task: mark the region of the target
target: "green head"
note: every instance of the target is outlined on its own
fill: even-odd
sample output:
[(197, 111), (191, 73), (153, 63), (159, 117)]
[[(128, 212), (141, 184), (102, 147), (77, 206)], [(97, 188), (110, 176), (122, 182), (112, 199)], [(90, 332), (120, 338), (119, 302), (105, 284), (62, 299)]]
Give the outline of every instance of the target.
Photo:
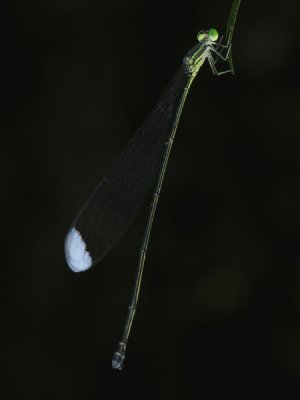
[(218, 40), (219, 35), (217, 30), (213, 28), (211, 28), (211, 29), (203, 31), (199, 31), (197, 35), (198, 42), (199, 41), (205, 41), (208, 39), (214, 42)]

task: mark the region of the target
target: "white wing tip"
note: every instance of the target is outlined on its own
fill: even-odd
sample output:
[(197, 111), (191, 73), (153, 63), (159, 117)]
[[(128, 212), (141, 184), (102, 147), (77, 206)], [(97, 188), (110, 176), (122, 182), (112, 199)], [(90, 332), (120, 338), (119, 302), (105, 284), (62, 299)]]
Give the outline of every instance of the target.
[(71, 228), (66, 237), (65, 242), (65, 255), (67, 263), (71, 270), (75, 272), (80, 272), (84, 271), (88, 269), (92, 266), (92, 258), (90, 254), (86, 249), (86, 244), (83, 239), (79, 231), (74, 228)]

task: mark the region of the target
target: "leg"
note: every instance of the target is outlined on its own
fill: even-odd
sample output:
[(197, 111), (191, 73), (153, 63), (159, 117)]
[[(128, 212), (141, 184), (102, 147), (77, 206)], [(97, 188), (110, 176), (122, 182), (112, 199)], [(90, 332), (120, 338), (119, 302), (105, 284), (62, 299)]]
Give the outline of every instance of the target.
[(215, 61), (215, 63), (217, 59), (220, 58), (224, 61), (227, 61), (231, 48), (231, 44), (227, 47), (228, 46), (221, 47), (226, 48), (227, 48), (227, 52), (225, 57), (213, 47), (211, 46), (210, 45), (210, 50), (218, 56)]
[[(219, 41), (216, 46), (216, 50), (222, 54), (225, 46), (221, 44), (223, 40), (223, 36), (222, 35)], [(218, 61), (220, 57), (219, 56), (215, 56), (217, 57), (214, 57), (214, 63), (215, 65)]]
[(208, 61), (212, 70), (213, 74), (217, 76), (222, 75), (228, 73), (233, 73), (233, 71), (232, 69), (218, 72), (217, 69), (216, 69), (214, 60), (211, 54), (208, 54)]

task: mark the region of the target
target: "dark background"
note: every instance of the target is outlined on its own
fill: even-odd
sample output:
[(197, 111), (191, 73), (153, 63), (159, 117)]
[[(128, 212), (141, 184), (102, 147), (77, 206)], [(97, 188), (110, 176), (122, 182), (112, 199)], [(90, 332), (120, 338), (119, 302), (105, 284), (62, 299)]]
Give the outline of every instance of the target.
[(123, 327), (147, 210), (146, 205), (128, 233), (100, 265), (83, 274), (74, 274), (66, 265), (64, 258), (64, 237), (73, 219), (102, 176), (109, 168), (137, 127), (151, 110), (187, 51), (196, 44), (196, 31), (214, 26), (224, 33), (231, 0), (175, 2), (169, 1), (18, 0), (2, 4), (1, 19), (1, 219), (1, 359), (2, 365), (0, 399), (181, 399), (186, 398), (217, 399), (225, 397), (241, 399), (300, 399), (300, 178), (299, 93), (295, 83), (299, 69), (296, 46), (299, 42), (299, 1), (242, 1), (233, 40), (233, 52), (236, 76), (214, 77), (206, 64), (194, 83), (183, 113), (170, 161), (153, 229), (138, 310), (129, 343), (123, 372), (111, 371), (111, 358)]

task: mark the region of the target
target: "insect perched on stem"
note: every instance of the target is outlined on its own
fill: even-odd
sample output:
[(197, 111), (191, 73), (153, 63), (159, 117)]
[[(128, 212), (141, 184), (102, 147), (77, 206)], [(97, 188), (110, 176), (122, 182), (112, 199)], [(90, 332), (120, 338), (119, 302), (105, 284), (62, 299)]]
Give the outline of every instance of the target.
[[(126, 232), (134, 220), (156, 177), (157, 178), (140, 251), (138, 264), (133, 291), (123, 332), (112, 361), (112, 368), (121, 370), (124, 362), (126, 347), (137, 305), (145, 260), (152, 226), (169, 157), (182, 110), (188, 93), (193, 81), (202, 65), (207, 59), (214, 75), (221, 75), (227, 73), (234, 73), (231, 52), (232, 35), (240, 0), (234, 0), (227, 25), (226, 42), (222, 45), (222, 39), (218, 41), (219, 35), (215, 28), (201, 31), (197, 34), (198, 44), (187, 53), (181, 66), (167, 87), (155, 108), (146, 120), (138, 129), (110, 170), (104, 177), (92, 195), (85, 204), (73, 223), (65, 239), (65, 254), (68, 265), (75, 272), (85, 271), (101, 260)], [(219, 59), (229, 62), (230, 69), (222, 71), (217, 71), (216, 64)]]

